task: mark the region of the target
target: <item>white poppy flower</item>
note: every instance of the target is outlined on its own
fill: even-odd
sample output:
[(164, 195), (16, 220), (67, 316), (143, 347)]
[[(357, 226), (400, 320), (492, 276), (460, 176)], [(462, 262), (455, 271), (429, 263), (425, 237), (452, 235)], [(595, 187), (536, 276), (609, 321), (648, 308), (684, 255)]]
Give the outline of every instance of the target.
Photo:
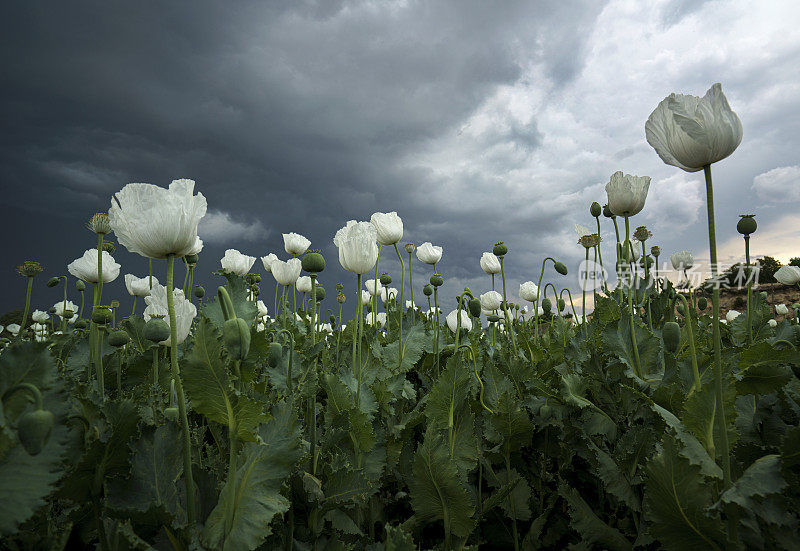
[[(176, 321), (177, 345), (183, 343), (190, 331), (192, 322), (197, 314), (196, 308), (190, 301), (186, 299), (182, 290), (178, 288), (173, 288), (173, 299)], [(143, 317), (145, 321), (149, 321), (153, 316), (162, 315), (165, 322), (170, 326), (170, 318), (168, 314), (167, 293), (166, 287), (162, 285), (154, 285), (150, 295), (145, 297), (145, 301), (147, 305), (143, 313)], [(165, 340), (160, 342), (159, 344), (170, 346), (171, 336)]]
[(369, 279), (364, 282), (365, 289), (373, 296), (379, 293), (382, 288), (382, 284), (377, 280), (373, 279)]
[(624, 174), (620, 171), (616, 171), (611, 177), (605, 188), (607, 193), (609, 208), (613, 214), (620, 216), (631, 216), (640, 212), (644, 206), (651, 180), (649, 176), (642, 177)]
[(296, 285), (297, 291), (302, 292), (311, 292), (312, 288), (312, 282), (310, 276), (302, 276), (297, 279)]
[(685, 250), (683, 251), (677, 252), (670, 255), (670, 259), (673, 267), (676, 270), (687, 270), (693, 267), (694, 260), (691, 252)]
[(258, 315), (259, 317), (263, 317), (268, 316), (268, 311), (267, 307), (263, 301), (264, 300), (258, 300), (256, 304), (257, 305)]
[[(135, 296), (146, 296), (150, 294), (150, 276), (139, 278), (131, 274), (126, 274), (124, 278), (125, 284), (130, 295)], [(157, 277), (152, 277), (152, 283), (154, 286), (159, 284)]]
[(380, 244), (385, 246), (392, 245), (399, 242), (403, 236), (403, 223), (401, 218), (394, 212), (386, 213), (376, 212), (371, 217), (371, 222), (375, 228), (377, 233), (377, 240)]
[(416, 255), (421, 262), (432, 265), (437, 263), (441, 260), (443, 253), (442, 247), (433, 245), (429, 242), (425, 242), (416, 249)]
[(446, 322), (451, 331), (455, 332), (457, 328), (459, 313), (460, 311), (461, 328), (470, 331), (472, 328), (472, 322), (466, 310), (462, 309), (461, 310), (455, 309), (446, 316)]
[(378, 257), (377, 232), (374, 225), (369, 222), (358, 222), (351, 220), (337, 232), (333, 240), (338, 249), (340, 265), (347, 270), (357, 274), (364, 274), (368, 272), (374, 267)]
[(740, 119), (731, 109), (719, 83), (715, 83), (702, 97), (674, 93), (662, 100), (649, 117), (645, 125), (646, 139), (665, 163), (682, 169), (688, 172), (695, 172), (732, 154), (741, 142), (743, 131)]
[(520, 298), (527, 301), (532, 302), (536, 301), (538, 297), (538, 288), (536, 284), (531, 281), (526, 281), (520, 285), (518, 294)]
[(59, 318), (63, 318), (64, 312), (65, 309), (73, 312), (72, 317), (67, 321), (70, 323), (74, 323), (77, 319), (77, 315), (79, 311), (78, 306), (71, 301), (66, 301), (66, 303), (62, 300), (54, 304), (53, 306), (55, 310), (55, 315), (59, 317)]
[(140, 183), (127, 184), (120, 192), (115, 194), (108, 213), (111, 226), (119, 242), (130, 251), (151, 258), (163, 259), (172, 254), (178, 257), (182, 257), (188, 254), (197, 254), (202, 248), (202, 241), (198, 237), (198, 225), (201, 219), (206, 213), (207, 205), (205, 197), (200, 193), (193, 195), (194, 180), (182, 179), (173, 181), (167, 190), (155, 185)]
[(775, 319), (771, 319), (767, 322), (769, 326), (774, 328), (775, 327), (777, 326), (777, 322)]
[[(68, 271), (75, 277), (89, 283), (98, 283), (97, 249), (89, 249), (84, 252), (83, 256), (75, 260), (68, 265)], [(102, 251), (102, 273), (103, 283), (108, 283), (113, 281), (119, 276), (121, 265), (115, 262), (114, 258), (106, 251)]]
[(271, 271), (278, 284), (285, 285), (294, 285), (301, 274), (302, 264), (300, 258), (292, 258), (286, 261), (274, 260), (271, 264)]
[(18, 324), (13, 323), (6, 326), (6, 330), (8, 330), (12, 335), (16, 336), (19, 332), (21, 328), (22, 327)]
[(485, 273), (489, 275), (496, 274), (501, 272), (501, 267), (500, 262), (498, 257), (491, 252), (484, 252), (480, 260), (480, 267)]
[(406, 300), (405, 303), (406, 310), (407, 309), (411, 309), (415, 308), (415, 306), (414, 302), (410, 300)]
[(390, 299), (396, 299), (398, 295), (398, 289), (393, 287), (383, 287), (381, 290), (381, 300), (385, 303)]
[(362, 289), (361, 294), (361, 301), (363, 306), (365, 306), (371, 304), (372, 300), (372, 295), (367, 291)]
[(242, 276), (246, 276), (250, 271), (256, 259), (255, 257), (246, 255), (235, 249), (227, 249), (221, 261), (221, 266), (223, 270)]
[(502, 301), (502, 296), (499, 292), (495, 291), (487, 291), (489, 292), (480, 295), (480, 300), (482, 309), (488, 311), (492, 311), (500, 309)]
[(726, 321), (731, 322), (741, 315), (741, 312), (734, 310), (729, 310), (726, 314)]
[(273, 253), (271, 253), (261, 258), (264, 268), (267, 273), (271, 273), (272, 269), (271, 270), (271, 265), (273, 261), (278, 260), (278, 256)]
[(294, 255), (301, 255), (307, 251), (311, 243), (307, 238), (299, 234), (292, 232), (293, 233), (283, 234), (284, 244), (285, 251), (289, 254)]
[[(381, 328), (385, 326), (387, 320), (387, 316), (385, 312), (380, 312), (375, 315), (378, 327)], [(368, 325), (373, 325), (373, 315), (367, 315), (365, 319)]]
[(794, 266), (782, 266), (774, 273), (774, 278), (779, 282), (785, 285), (794, 285), (800, 282), (800, 267)]
[(776, 314), (781, 315), (786, 315), (790, 312), (789, 311), (788, 307), (784, 304), (782, 303), (775, 306), (775, 310)]
[(32, 313), (31, 318), (34, 322), (43, 323), (47, 321), (50, 317), (48, 313), (37, 309)]

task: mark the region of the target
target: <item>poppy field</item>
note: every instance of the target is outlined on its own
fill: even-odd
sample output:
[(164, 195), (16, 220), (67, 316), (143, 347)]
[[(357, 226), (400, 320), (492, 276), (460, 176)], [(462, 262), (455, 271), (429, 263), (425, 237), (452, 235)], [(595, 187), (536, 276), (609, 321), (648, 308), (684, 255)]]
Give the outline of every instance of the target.
[[(32, 260), (18, 266), (25, 305), (21, 323), (3, 327), (0, 368), (0, 549), (202, 550), (581, 550), (798, 549), (800, 498), (800, 306), (773, 308), (749, 279), (744, 309), (720, 316), (718, 286), (677, 285), (657, 271), (660, 250), (645, 227), (634, 224), (647, 199), (650, 177), (611, 174), (606, 193), (586, 208), (597, 228), (576, 227), (586, 261), (579, 270), (548, 255), (528, 281), (511, 281), (505, 271), (517, 251), (498, 241), (473, 263), (485, 273), (485, 286), (443, 296), (448, 256), (440, 245), (403, 243), (404, 225), (398, 213), (374, 213), (368, 221), (349, 221), (332, 237), (284, 233), (284, 253), (254, 257), (230, 248), (219, 262), (204, 256), (198, 225), (209, 206), (193, 180), (175, 180), (167, 187), (128, 183), (109, 199), (109, 210), (89, 218), (90, 247), (57, 277), (43, 282), (40, 263)], [(702, 97), (672, 94), (659, 103), (644, 126), (647, 140), (664, 163), (704, 178), (712, 271), (717, 262), (712, 167), (735, 152), (743, 137), (742, 124), (717, 83)], [(750, 270), (750, 237), (758, 230), (754, 215), (742, 215), (738, 228)], [(45, 285), (63, 290), (63, 300), (44, 310), (37, 308), (37, 290)], [(125, 273), (126, 254), (149, 258), (150, 273)], [(774, 276), (783, 285), (800, 285), (800, 268), (785, 265)], [(319, 284), (327, 266), (338, 262), (352, 278)], [(123, 275), (129, 296), (109, 296), (102, 286)], [(668, 255), (677, 270), (692, 267), (692, 254), (684, 250)], [(198, 262), (219, 267), (213, 278), (195, 278)], [(313, 244), (333, 241), (339, 258), (326, 258)], [(400, 261), (398, 273), (379, 271), (387, 254)]]

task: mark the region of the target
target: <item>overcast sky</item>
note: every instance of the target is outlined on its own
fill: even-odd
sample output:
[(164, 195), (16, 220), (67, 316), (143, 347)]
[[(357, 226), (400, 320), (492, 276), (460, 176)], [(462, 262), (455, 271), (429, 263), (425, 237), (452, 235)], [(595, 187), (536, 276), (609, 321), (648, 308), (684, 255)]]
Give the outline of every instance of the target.
[[(752, 239), (752, 252), (780, 257), (800, 256), (800, 3), (793, 1), (557, 1), (285, 2), (13, 2), (5, 7), (0, 36), (5, 79), (0, 91), (0, 209), (5, 265), (0, 271), (0, 311), (23, 307), (25, 282), (12, 268), (30, 258), (47, 268), (34, 292), (33, 306), (45, 309), (59, 298), (58, 290), (44, 288), (46, 277), (59, 274), (96, 239), (83, 225), (94, 212), (108, 210), (111, 195), (131, 181), (167, 186), (175, 178), (191, 178), (208, 200), (209, 212), (199, 231), (205, 244), (196, 279), (214, 290), (219, 280), (212, 275), (226, 247), (259, 257), (273, 251), (285, 259), (281, 233), (293, 231), (306, 235), (325, 254), (329, 267), (321, 276), (333, 308), (336, 281), (344, 281), (351, 309), (355, 277), (339, 268), (332, 235), (350, 219), (367, 220), (374, 211), (397, 211), (405, 222), (405, 241), (443, 245), (444, 311), (454, 307), (453, 296), (466, 284), (483, 293), (491, 284), (477, 264), (482, 252), (501, 239), (508, 243), (507, 282), (513, 296), (522, 280), (537, 280), (542, 259), (549, 254), (566, 261), (572, 273), (557, 284), (572, 286), (583, 248), (576, 243), (575, 223), (593, 227), (588, 204), (606, 201), (604, 186), (614, 171), (653, 177), (647, 204), (632, 224), (648, 226), (666, 256), (681, 248), (708, 257), (703, 173), (687, 173), (663, 163), (645, 140), (644, 123), (659, 101), (672, 92), (702, 95), (717, 81), (745, 127), (742, 144), (731, 157), (713, 166), (721, 258), (734, 262), (743, 252), (735, 226), (739, 213), (756, 213), (760, 231)], [(124, 273), (145, 274), (146, 261), (120, 247), (115, 255)], [(121, 277), (103, 295), (130, 305)], [(432, 270), (415, 261), (417, 295)], [(385, 250), (380, 263), (399, 281), (398, 263)], [(606, 255), (613, 257), (613, 228), (603, 220)], [(267, 277), (265, 302), (272, 307), (272, 279)]]

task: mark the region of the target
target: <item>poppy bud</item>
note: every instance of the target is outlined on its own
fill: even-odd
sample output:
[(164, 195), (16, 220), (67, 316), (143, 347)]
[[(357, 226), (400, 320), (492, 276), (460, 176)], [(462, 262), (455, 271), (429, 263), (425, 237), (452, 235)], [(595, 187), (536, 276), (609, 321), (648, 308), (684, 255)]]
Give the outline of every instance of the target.
[(205, 292), (204, 288), (200, 285), (195, 285), (195, 287), (193, 291), (194, 296), (197, 298), (203, 298), (205, 294)]
[(494, 245), (493, 249), (493, 253), (494, 255), (499, 257), (504, 256), (508, 251), (508, 247), (503, 243), (505, 242), (499, 242)]
[(330, 323), (333, 328), (335, 326), (337, 321), (336, 318), (332, 313), (329, 318)]
[(665, 323), (662, 329), (662, 338), (664, 342), (665, 348), (667, 351), (673, 354), (677, 352), (680, 343), (681, 337), (680, 327), (677, 322), (671, 321)]
[(557, 301), (557, 307), (559, 312), (565, 311), (564, 310), (566, 305), (564, 300), (560, 298)]
[(269, 346), (268, 360), (269, 364), (273, 368), (277, 366), (281, 359), (283, 352), (281, 344), (277, 342), (272, 342)]
[(568, 274), (568, 270), (566, 266), (562, 263), (557, 261), (554, 265), (555, 269), (558, 273), (562, 275), (566, 275)]
[(433, 294), (433, 290), (431, 286), (429, 284), (425, 284), (423, 288), (423, 292), (425, 296), (430, 296)]
[(127, 332), (123, 330), (116, 330), (111, 332), (108, 336), (108, 343), (112, 346), (117, 347), (121, 347), (127, 344), (131, 340)]
[(198, 255), (196, 254), (189, 254), (184, 257), (187, 263), (191, 266), (193, 266), (197, 264), (198, 260)]
[(487, 320), (490, 322), (496, 323), (497, 322), (501, 319), (499, 315), (495, 314), (492, 314), (487, 316)]
[(153, 342), (159, 343), (170, 338), (170, 329), (168, 324), (163, 318), (151, 317), (145, 324), (143, 332), (143, 336), (147, 339)]
[(551, 300), (548, 298), (544, 298), (541, 305), (543, 310), (544, 310), (545, 314), (549, 314), (551, 312), (552, 306)]
[(704, 297), (699, 297), (697, 301), (697, 306), (700, 311), (705, 310), (707, 307), (707, 299)]
[(740, 234), (748, 236), (756, 231), (757, 227), (757, 224), (754, 218), (755, 215), (740, 215), (740, 219), (737, 224), (737, 230)]
[(441, 275), (437, 274), (433, 274), (430, 279), (430, 284), (436, 287), (443, 285), (443, 279)]
[(539, 413), (540, 417), (544, 420), (548, 419), (551, 416), (552, 410), (551, 406), (550, 406), (546, 403), (539, 407)]
[(593, 217), (597, 218), (598, 217), (602, 214), (602, 209), (601, 205), (597, 202), (593, 202), (590, 207), (590, 213)]
[(98, 306), (94, 308), (91, 317), (92, 321), (97, 324), (105, 324), (109, 323), (112, 319), (112, 313), (111, 309), (105, 306)]
[(604, 217), (609, 218), (614, 218), (615, 216), (611, 211), (608, 204), (607, 204), (603, 206), (603, 213)]
[(76, 289), (80, 292), (84, 291), (86, 287), (85, 282), (81, 280), (77, 280), (75, 284)]
[(681, 302), (680, 304), (678, 304), (676, 310), (677, 308), (678, 313), (684, 316), (686, 315), (686, 311), (684, 306)]
[(470, 312), (473, 317), (479, 317), (481, 314), (481, 304), (480, 299), (476, 298), (472, 298), (472, 299), (468, 301), (468, 307)]
[(59, 277), (53, 277), (49, 279), (47, 283), (47, 287), (51, 287), (49, 288), (56, 287), (59, 283)]
[(17, 434), (21, 444), (29, 455), (34, 456), (39, 454), (48, 441), (54, 424), (54, 416), (50, 411), (42, 409), (37, 410), (23, 414), (20, 418), (17, 425)]
[(227, 320), (223, 326), (223, 339), (226, 347), (230, 355), (233, 359), (244, 360), (247, 356), (249, 351), (251, 336), (250, 329), (245, 321), (241, 318), (236, 317)]
[(326, 264), (324, 258), (319, 251), (311, 251), (304, 255), (301, 260), (302, 269), (307, 272), (312, 273), (318, 273), (324, 271)]

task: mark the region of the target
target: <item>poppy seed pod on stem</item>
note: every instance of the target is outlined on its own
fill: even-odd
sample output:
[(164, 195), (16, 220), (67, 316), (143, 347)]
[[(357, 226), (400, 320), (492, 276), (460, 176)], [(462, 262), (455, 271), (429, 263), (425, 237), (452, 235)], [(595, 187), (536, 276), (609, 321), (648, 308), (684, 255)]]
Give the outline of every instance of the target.
[(426, 284), (423, 288), (423, 292), (425, 296), (430, 296), (433, 294), (433, 290), (430, 284)]
[(166, 340), (170, 338), (170, 331), (169, 326), (163, 317), (151, 317), (144, 325), (143, 335), (147, 340), (158, 343)]
[(436, 287), (443, 285), (443, 278), (441, 275), (437, 274), (433, 274), (430, 279), (430, 284)]
[(748, 236), (756, 231), (757, 227), (757, 223), (754, 218), (755, 215), (748, 215), (740, 215), (740, 219), (737, 224), (737, 231), (743, 235)]
[(58, 277), (53, 277), (48, 280), (47, 284), (47, 287), (52, 288), (58, 285), (59, 283), (60, 278)]
[(302, 258), (301, 263), (303, 271), (311, 273), (318, 273), (324, 271), (326, 265), (325, 260), (319, 250), (308, 251)]
[(499, 242), (494, 245), (492, 252), (495, 256), (500, 257), (504, 256), (508, 252), (508, 248), (504, 242)]
[(195, 287), (193, 291), (194, 296), (197, 298), (203, 298), (205, 294), (205, 292), (204, 288), (200, 285), (195, 285)]
[(126, 345), (130, 341), (130, 337), (126, 331), (122, 330), (116, 330), (111, 332), (108, 336), (108, 341), (109, 345), (116, 347), (121, 347)]
[(379, 280), (382, 285), (387, 286), (391, 284), (392, 283), (392, 279), (390, 275), (386, 272), (383, 272), (380, 277)]
[(91, 316), (91, 320), (97, 324), (105, 324), (109, 323), (112, 319), (112, 313), (111, 309), (105, 306), (98, 306), (94, 308)]

